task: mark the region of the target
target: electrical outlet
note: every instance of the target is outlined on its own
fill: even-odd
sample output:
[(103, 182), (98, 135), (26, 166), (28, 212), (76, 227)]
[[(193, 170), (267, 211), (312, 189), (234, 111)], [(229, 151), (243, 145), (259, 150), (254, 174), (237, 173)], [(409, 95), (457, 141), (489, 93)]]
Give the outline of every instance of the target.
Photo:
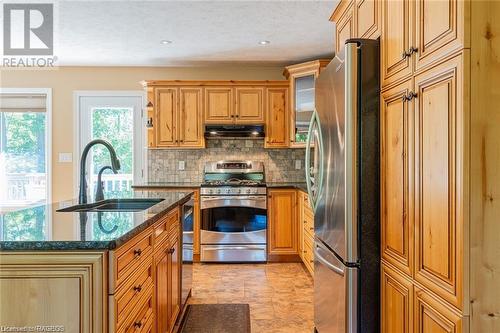
[(302, 161), (300, 160), (295, 160), (295, 168), (296, 170), (300, 170), (301, 168)]
[(178, 170), (185, 170), (185, 161), (178, 161)]
[(72, 153), (59, 153), (58, 158), (59, 162), (62, 163), (71, 163), (72, 161)]

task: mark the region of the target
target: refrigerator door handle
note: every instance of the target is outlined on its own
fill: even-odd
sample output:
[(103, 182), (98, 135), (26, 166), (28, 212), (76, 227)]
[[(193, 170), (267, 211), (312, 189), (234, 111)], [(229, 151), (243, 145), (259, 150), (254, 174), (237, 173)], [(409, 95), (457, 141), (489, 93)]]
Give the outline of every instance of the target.
[(322, 256), (318, 250), (320, 247), (317, 243), (314, 250), (315, 259), (316, 259), (328, 268), (338, 274), (343, 275), (344, 275), (344, 271), (340, 268), (334, 265), (328, 261)]
[[(323, 163), (323, 145), (319, 115), (315, 109), (314, 111), (309, 126), (306, 144), (305, 169), (307, 190), (313, 211), (316, 211), (321, 193), (323, 182), (323, 174), (324, 170)], [(317, 162), (318, 170), (317, 179), (311, 179), (311, 146), (312, 136), (317, 134), (317, 140), (313, 143), (317, 146), (316, 148), (320, 159), (313, 164), (314, 166)], [(317, 127), (316, 133), (312, 133), (315, 126)], [(315, 189), (313, 192), (313, 185)]]

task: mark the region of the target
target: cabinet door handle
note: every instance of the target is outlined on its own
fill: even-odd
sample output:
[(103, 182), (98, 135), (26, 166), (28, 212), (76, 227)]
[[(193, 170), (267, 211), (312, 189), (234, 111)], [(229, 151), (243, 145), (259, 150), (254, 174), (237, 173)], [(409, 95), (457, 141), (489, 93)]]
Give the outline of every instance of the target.
[(146, 127), (148, 128), (152, 128), (153, 126), (153, 118), (151, 117), (147, 120)]
[(133, 326), (136, 328), (140, 328), (142, 327), (142, 323), (141, 321), (138, 321), (134, 322)]
[(142, 254), (142, 250), (140, 249), (136, 249), (133, 251), (134, 257), (138, 257)]
[(412, 46), (408, 51), (409, 55), (410, 55), (417, 52), (418, 50), (418, 48)]
[(411, 56), (411, 53), (407, 52), (409, 51), (404, 51), (402, 54), (402, 59), (405, 59)]
[(141, 292), (142, 288), (142, 286), (140, 285), (136, 286), (134, 286), (133, 289), (135, 292)]
[(407, 96), (407, 100), (410, 101), (414, 98), (418, 97), (417, 96), (417, 93), (410, 91)]
[(171, 248), (165, 251), (167, 252), (165, 253), (172, 254), (175, 252), (175, 248)]

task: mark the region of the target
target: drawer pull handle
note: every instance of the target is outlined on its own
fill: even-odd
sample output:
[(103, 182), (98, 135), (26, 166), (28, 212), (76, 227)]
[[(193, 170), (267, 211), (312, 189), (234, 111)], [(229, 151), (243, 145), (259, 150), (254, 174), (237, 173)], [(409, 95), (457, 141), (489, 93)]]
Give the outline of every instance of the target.
[(141, 292), (142, 288), (142, 286), (140, 285), (136, 286), (135, 287), (134, 285), (133, 290), (138, 293)]
[(132, 252), (134, 253), (134, 257), (138, 257), (142, 254), (142, 250), (140, 249), (136, 249)]
[(314, 260), (310, 260), (310, 263), (314, 263)]
[(312, 227), (308, 228), (311, 230), (314, 230), (314, 228)]
[(171, 248), (166, 251), (168, 254), (173, 254), (175, 252), (175, 248)]
[(134, 322), (133, 326), (137, 328), (141, 328), (142, 327), (142, 323), (141, 321), (138, 321)]
[(304, 224), (307, 224), (307, 222), (308, 221), (304, 220)]

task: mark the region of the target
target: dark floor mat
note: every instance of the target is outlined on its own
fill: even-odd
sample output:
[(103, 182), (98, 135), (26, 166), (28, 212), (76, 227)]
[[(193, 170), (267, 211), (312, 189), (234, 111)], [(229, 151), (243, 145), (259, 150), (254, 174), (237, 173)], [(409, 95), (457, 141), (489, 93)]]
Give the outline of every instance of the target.
[(186, 317), (182, 326), (181, 333), (251, 333), (250, 312), (249, 304), (193, 304), (188, 306), (186, 313)]

